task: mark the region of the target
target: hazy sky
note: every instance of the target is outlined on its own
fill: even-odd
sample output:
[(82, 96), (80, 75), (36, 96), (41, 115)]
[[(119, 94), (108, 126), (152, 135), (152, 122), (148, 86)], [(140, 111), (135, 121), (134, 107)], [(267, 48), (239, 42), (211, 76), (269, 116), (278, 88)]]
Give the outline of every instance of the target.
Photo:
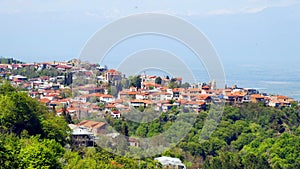
[(215, 47), (222, 61), (229, 65), (231, 62), (248, 64), (260, 62), (264, 63), (269, 61), (274, 64), (284, 62), (294, 64), (300, 62), (300, 50), (299, 46), (300, 38), (300, 0), (294, 0), (211, 0), (207, 1), (199, 0), (188, 0), (184, 1), (166, 0), (155, 1), (151, 0), (114, 0), (110, 1), (78, 0), (0, 0), (0, 56), (9, 57), (13, 57), (27, 62), (36, 61), (68, 60), (74, 58), (78, 58), (81, 50), (88, 38), (105, 25), (121, 17), (137, 13), (148, 12), (157, 12), (170, 14), (181, 17), (193, 24), (207, 36)]

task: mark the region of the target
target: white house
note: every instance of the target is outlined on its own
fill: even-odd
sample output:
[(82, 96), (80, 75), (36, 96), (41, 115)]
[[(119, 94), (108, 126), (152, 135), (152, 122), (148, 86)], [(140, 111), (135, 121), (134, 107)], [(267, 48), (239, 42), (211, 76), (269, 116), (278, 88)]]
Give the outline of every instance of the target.
[(176, 158), (169, 157), (163, 156), (162, 157), (158, 157), (154, 159), (158, 161), (164, 166), (162, 167), (171, 168), (182, 169), (186, 169), (186, 166), (182, 163), (180, 159)]
[(100, 101), (104, 102), (109, 103), (115, 100), (115, 99), (112, 95), (106, 94), (102, 94), (104, 95), (101, 95), (99, 99), (100, 99)]

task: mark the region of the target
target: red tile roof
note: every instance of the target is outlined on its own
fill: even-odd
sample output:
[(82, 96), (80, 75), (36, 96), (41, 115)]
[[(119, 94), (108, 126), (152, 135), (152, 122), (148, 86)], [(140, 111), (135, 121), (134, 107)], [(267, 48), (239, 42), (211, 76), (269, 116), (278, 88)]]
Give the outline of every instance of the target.
[(99, 128), (105, 125), (105, 123), (103, 122), (89, 121), (91, 120), (85, 120), (77, 124), (77, 126), (84, 126), (90, 128)]
[(45, 103), (49, 103), (50, 101), (50, 100), (46, 98), (43, 98), (38, 101)]

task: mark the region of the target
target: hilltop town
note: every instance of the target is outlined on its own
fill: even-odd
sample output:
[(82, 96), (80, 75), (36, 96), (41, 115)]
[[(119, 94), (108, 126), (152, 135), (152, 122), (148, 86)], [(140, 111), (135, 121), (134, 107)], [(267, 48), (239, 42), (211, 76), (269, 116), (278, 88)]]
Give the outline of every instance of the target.
[(65, 111), (73, 117), (80, 119), (85, 117), (89, 114), (99, 111), (103, 111), (116, 118), (129, 111), (131, 107), (142, 108), (151, 107), (156, 111), (167, 111), (174, 106), (180, 106), (192, 109), (196, 112), (200, 112), (206, 109), (211, 102), (223, 101), (227, 104), (234, 105), (242, 104), (252, 102), (256, 103), (260, 102), (268, 106), (275, 107), (283, 107), (290, 106), (294, 100), (286, 96), (278, 95), (269, 95), (265, 93), (260, 93), (258, 90), (250, 88), (240, 88), (235, 85), (221, 89), (216, 89), (216, 82), (202, 83), (194, 84), (182, 83), (182, 78), (178, 77), (173, 78), (142, 74), (138, 76), (128, 78), (119, 71), (95, 64), (82, 63), (78, 60), (73, 60), (66, 62), (21, 63), (14, 63), (0, 64), (1, 77), (8, 80), (14, 85), (27, 92), (32, 98), (36, 98), (42, 102), (52, 110), (56, 111), (57, 115), (61, 115), (62, 111)]
[[(58, 116), (66, 114), (70, 117), (70, 121), (80, 122), (84, 119), (95, 117), (101, 117), (109, 115), (115, 118), (120, 118), (122, 114), (130, 112), (131, 108), (136, 108), (142, 112), (148, 109), (151, 111), (166, 112), (175, 107), (180, 107), (187, 110), (191, 110), (197, 113), (207, 110), (212, 102), (224, 102), (230, 105), (239, 105), (249, 103), (261, 103), (267, 106), (276, 107), (290, 107), (294, 100), (286, 96), (278, 95), (269, 95), (265, 93), (261, 93), (257, 90), (252, 88), (240, 88), (235, 85), (221, 89), (216, 89), (216, 82), (192, 84), (182, 82), (183, 79), (179, 77), (162, 77), (144, 74), (136, 76), (127, 77), (119, 71), (95, 64), (83, 63), (75, 59), (67, 62), (15, 63), (12, 60), (4, 64), (0, 64), (1, 77), (7, 80), (13, 85), (28, 93), (32, 98), (36, 98), (45, 105)], [(92, 122), (90, 126), (86, 122), (86, 127), (98, 126)], [(77, 126), (72, 126), (73, 129)]]

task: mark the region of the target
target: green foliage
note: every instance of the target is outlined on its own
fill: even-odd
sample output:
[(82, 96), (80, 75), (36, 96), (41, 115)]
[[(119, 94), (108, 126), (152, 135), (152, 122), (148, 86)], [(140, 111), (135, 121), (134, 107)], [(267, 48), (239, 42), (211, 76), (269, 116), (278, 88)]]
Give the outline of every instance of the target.
[(22, 67), (24, 68), (15, 69), (17, 70), (12, 70), (11, 74), (16, 74), (26, 76), (28, 78), (35, 78), (43, 76), (47, 76), (52, 77), (60, 76), (64, 75), (64, 72), (59, 70), (55, 68), (44, 69), (37, 71), (38, 70), (34, 67)]
[(292, 134), (285, 133), (279, 137), (270, 148), (269, 151), (269, 155), (271, 166), (276, 167), (274, 166), (278, 166), (281, 168), (299, 168), (300, 164), (300, 137)]
[(118, 90), (116, 86), (111, 86), (109, 91), (111, 92), (108, 94), (114, 95), (112, 96), (117, 97), (118, 94)]
[(18, 155), (20, 148), (20, 139), (13, 134), (0, 134), (0, 166), (2, 166), (4, 168), (18, 168)]
[(99, 102), (99, 99), (97, 97), (93, 96), (91, 97), (89, 97), (91, 98), (87, 101), (91, 103), (95, 103)]
[(185, 88), (189, 88), (191, 85), (187, 82), (185, 82), (185, 83), (180, 86), (180, 87)]
[(0, 113), (0, 128), (3, 130), (10, 131), (17, 134), (18, 135), (20, 135), (23, 130), (27, 130), (30, 135), (40, 134), (42, 133), (41, 126), (41, 122), (39, 118), (42, 115), (46, 113), (45, 108), (36, 100), (31, 99), (27, 94), (18, 92), (14, 92), (6, 95), (0, 95), (0, 106), (2, 111)]
[(14, 133), (18, 136), (22, 136), (41, 135), (43, 138), (54, 139), (63, 145), (67, 144), (67, 139), (70, 133), (70, 130), (65, 120), (60, 117), (55, 117), (52, 113), (48, 112), (46, 107), (45, 107), (40, 103), (36, 100), (31, 98), (25, 93), (14, 91), (10, 89), (10, 86), (5, 88), (10, 90), (5, 90), (4, 94), (0, 95), (0, 106), (2, 111), (0, 113), (0, 128), (2, 132), (9, 132)]
[(41, 123), (42, 123), (43, 136), (46, 138), (51, 139), (53, 139), (59, 143), (63, 145), (66, 145), (68, 142), (68, 140), (67, 140), (71, 131), (67, 124), (66, 120), (61, 117), (54, 116), (52, 115), (48, 115), (47, 117), (43, 119)]
[(124, 78), (122, 78), (121, 82), (122, 88), (128, 89), (130, 86), (130, 81), (128, 79)]
[(144, 112), (145, 108), (144, 106), (139, 106), (138, 108), (139, 112)]
[(161, 84), (162, 82), (162, 81), (161, 77), (158, 76), (155, 80), (155, 84)]
[(41, 140), (37, 137), (32, 137), (28, 139), (21, 139), (21, 147), (20, 152), (18, 155), (19, 168), (60, 168), (62, 167), (60, 162), (59, 159), (63, 155), (64, 151), (63, 147), (58, 143), (53, 140), (49, 140), (45, 139)]
[(242, 165), (241, 159), (238, 155), (231, 152), (225, 151), (226, 152), (221, 152), (220, 151), (219, 156), (215, 157), (210, 156), (205, 162), (203, 166), (203, 169), (218, 169), (222, 168), (227, 169), (236, 169), (243, 168), (243, 163)]
[(130, 82), (130, 86), (133, 86), (138, 88), (139, 90), (141, 87), (141, 82), (142, 80), (140, 76), (139, 75), (137, 76), (129, 77)]
[(10, 82), (5, 81), (1, 84), (0, 85), (1, 85), (0, 88), (0, 93), (1, 95), (8, 94), (12, 92), (15, 92), (17, 90), (8, 83)]
[(0, 64), (15, 64), (24, 63), (18, 60), (16, 60), (12, 58), (2, 58), (2, 55), (0, 59)]
[[(113, 120), (113, 126), (120, 131), (124, 122), (129, 127), (129, 135), (141, 137), (153, 137), (165, 131), (170, 130), (163, 135), (164, 139), (172, 140), (181, 133), (185, 133), (185, 129), (190, 128), (189, 133), (181, 140), (177, 146), (163, 153), (163, 155), (178, 157), (194, 167), (213, 168), (298, 168), (299, 163), (298, 159), (300, 150), (297, 149), (299, 141), (296, 143), (300, 133), (299, 120), (299, 111), (295, 108), (277, 109), (268, 107), (258, 104), (246, 104), (240, 107), (226, 106), (223, 115), (221, 119), (215, 118), (217, 111), (207, 112), (201, 112), (197, 117), (193, 117), (195, 122), (192, 127), (187, 124), (174, 125), (180, 117), (184, 119), (188, 113), (183, 113), (181, 108), (175, 107), (167, 112), (161, 113), (160, 117), (148, 123), (142, 123), (140, 124), (125, 120)], [(207, 119), (205, 128), (202, 127)], [(137, 148), (136, 153), (140, 152)]]
[(128, 128), (128, 124), (127, 123), (123, 123), (122, 126), (121, 130), (121, 134), (123, 134), (123, 135), (128, 137), (129, 136), (128, 132), (129, 134)]
[(140, 137), (146, 137), (148, 133), (148, 126), (146, 124), (143, 124), (139, 125), (139, 126), (136, 131), (136, 135)]
[(0, 154), (0, 165), (4, 168), (62, 168), (60, 161), (59, 161), (65, 151), (63, 147), (58, 143), (53, 140), (44, 139), (40, 139), (38, 136), (34, 137), (26, 138), (19, 138), (11, 134), (0, 134), (1, 139)]
[(180, 87), (179, 84), (174, 81), (171, 80), (168, 85), (169, 86), (167, 87), (171, 89)]
[[(226, 106), (224, 112), (222, 119), (213, 134), (205, 141), (199, 143), (199, 135), (200, 133), (205, 136), (207, 131), (214, 128), (214, 120), (205, 122), (208, 123), (205, 129), (202, 129), (204, 121), (206, 117), (206, 113), (203, 113), (198, 116), (195, 124), (194, 125), (195, 130), (192, 129), (185, 139), (177, 145), (185, 152), (184, 159), (188, 159), (195, 164), (198, 162), (196, 160), (199, 156), (204, 161), (202, 167), (205, 168), (299, 168), (299, 138), (299, 119), (299, 111), (295, 107), (282, 109), (283, 110), (268, 107), (258, 104), (246, 104), (240, 107)], [(201, 163), (196, 166), (201, 168)]]

